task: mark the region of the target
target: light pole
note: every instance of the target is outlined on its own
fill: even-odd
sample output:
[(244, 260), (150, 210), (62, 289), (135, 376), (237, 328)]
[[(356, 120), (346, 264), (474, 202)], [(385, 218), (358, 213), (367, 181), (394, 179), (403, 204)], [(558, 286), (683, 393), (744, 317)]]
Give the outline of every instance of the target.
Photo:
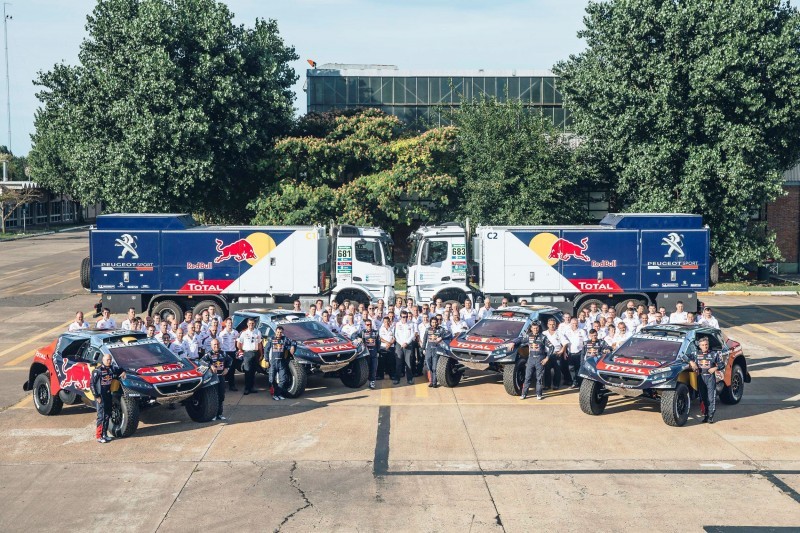
[(10, 102), (10, 81), (9, 68), (8, 49), (7, 26), (8, 20), (14, 18), (6, 13), (6, 7), (12, 4), (5, 2), (3, 4), (4, 39), (5, 43), (5, 63), (6, 71), (7, 105), (8, 133), (7, 149), (11, 154), (11, 125)]

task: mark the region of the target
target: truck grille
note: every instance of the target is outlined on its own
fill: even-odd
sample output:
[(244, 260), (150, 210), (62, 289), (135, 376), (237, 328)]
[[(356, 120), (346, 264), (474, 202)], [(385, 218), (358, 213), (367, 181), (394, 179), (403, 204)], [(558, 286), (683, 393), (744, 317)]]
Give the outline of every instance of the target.
[(162, 395), (166, 396), (184, 394), (193, 390), (199, 386), (201, 382), (201, 378), (187, 380), (173, 383), (155, 385), (155, 389)]
[(598, 374), (605, 382), (611, 385), (626, 386), (631, 386), (635, 387), (640, 385), (643, 383), (644, 379), (640, 377), (630, 376), (625, 376), (601, 372)]
[(320, 356), (323, 362), (328, 364), (332, 364), (349, 360), (351, 358), (355, 355), (355, 350), (351, 350), (347, 351), (341, 352), (334, 354), (326, 354)]
[(483, 353), (479, 352), (473, 352), (461, 350), (452, 350), (452, 354), (457, 358), (463, 361), (476, 362), (485, 362), (489, 358), (490, 354)]

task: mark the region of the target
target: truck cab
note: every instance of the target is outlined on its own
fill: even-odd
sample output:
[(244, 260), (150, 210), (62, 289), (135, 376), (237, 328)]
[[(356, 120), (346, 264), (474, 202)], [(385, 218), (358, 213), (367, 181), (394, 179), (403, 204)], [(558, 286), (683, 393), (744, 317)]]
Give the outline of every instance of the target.
[(467, 237), (465, 229), (460, 225), (453, 222), (437, 226), (423, 226), (410, 235), (411, 247), (408, 269), (408, 296), (420, 303), (430, 303), (440, 298), (444, 301), (452, 300), (462, 303), (467, 299), (474, 300), (474, 294), (468, 283)]
[(393, 241), (387, 232), (379, 228), (342, 225), (333, 228), (334, 258), (331, 267), (331, 278), (333, 287), (332, 299), (338, 303), (346, 299), (363, 303), (384, 299), (387, 303), (393, 301), (395, 297), (394, 287), (395, 281), (393, 254)]

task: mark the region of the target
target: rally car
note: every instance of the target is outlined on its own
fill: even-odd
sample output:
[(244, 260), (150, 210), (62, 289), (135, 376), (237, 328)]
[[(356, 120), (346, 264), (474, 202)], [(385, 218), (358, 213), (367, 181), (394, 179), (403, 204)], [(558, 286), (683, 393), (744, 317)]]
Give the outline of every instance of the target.
[(119, 380), (112, 388), (113, 405), (109, 426), (112, 436), (127, 437), (137, 430), (141, 409), (163, 404), (183, 403), (192, 421), (207, 422), (215, 416), (218, 405), (217, 376), (205, 366), (178, 357), (155, 339), (147, 339), (145, 333), (122, 330), (85, 330), (80, 332), (64, 333), (50, 344), (36, 351), (23, 390), (32, 391), (35, 408), (41, 414), (46, 416), (59, 414), (64, 404), (84, 403), (94, 408), (94, 397), (90, 385), (92, 372), (101, 361), (104, 354), (111, 354), (112, 362), (126, 372), (125, 379)]
[(544, 331), (550, 318), (554, 318), (559, 325), (564, 317), (558, 308), (547, 306), (510, 306), (495, 310), (491, 316), (481, 320), (468, 330), (452, 339), (447, 347), (440, 353), (436, 371), (438, 381), (449, 387), (457, 386), (467, 367), (482, 370), (491, 370), (502, 373), (505, 390), (510, 395), (518, 396), (521, 392), (524, 381), (526, 364), (528, 355), (528, 347), (524, 339), (533, 321), (539, 321)]
[[(365, 384), (368, 378), (368, 350), (360, 342), (354, 342), (338, 333), (334, 333), (317, 321), (306, 317), (304, 313), (279, 309), (252, 309), (239, 311), (233, 314), (233, 327), (241, 332), (246, 329), (248, 319), (253, 318), (263, 338), (265, 353), (278, 325), (284, 327), (284, 335), (297, 344), (294, 355), (288, 360), (288, 369), (290, 381), (287, 391), (289, 397), (299, 397), (305, 391), (308, 375), (315, 373), (338, 376), (346, 387), (359, 388)], [(258, 370), (264, 373), (268, 371), (268, 361), (263, 361)], [(236, 366), (240, 369), (241, 361), (237, 361)]]
[(688, 421), (692, 398), (697, 396), (698, 386), (698, 377), (690, 368), (689, 361), (697, 351), (699, 339), (708, 338), (710, 351), (719, 351), (725, 362), (725, 368), (717, 382), (717, 392), (722, 402), (728, 404), (737, 404), (743, 397), (745, 383), (749, 383), (751, 378), (747, 370), (747, 362), (740, 344), (728, 338), (719, 329), (697, 325), (656, 325), (647, 327), (634, 335), (613, 352), (597, 357), (590, 357), (585, 360), (580, 372), (583, 379), (580, 390), (580, 406), (583, 412), (592, 415), (603, 414), (610, 394), (652, 399), (660, 402), (662, 418), (667, 425), (682, 426)]

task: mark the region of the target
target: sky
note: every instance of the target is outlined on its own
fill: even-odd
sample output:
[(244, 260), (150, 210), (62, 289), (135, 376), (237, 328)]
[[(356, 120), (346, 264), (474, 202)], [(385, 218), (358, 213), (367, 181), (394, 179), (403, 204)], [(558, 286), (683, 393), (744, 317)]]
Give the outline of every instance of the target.
[[(275, 19), (285, 43), (294, 47), (300, 58), (292, 66), (300, 77), (295, 87), (297, 113), (305, 113), (306, 96), (302, 89), (309, 58), (319, 63), (369, 63), (392, 64), (404, 69), (549, 69), (555, 62), (580, 52), (584, 46), (576, 32), (582, 28), (586, 0), (227, 0), (227, 4), (236, 16), (235, 23), (252, 26), (256, 18)], [(11, 110), (11, 138), (9, 143), (6, 83), (0, 83), (0, 144), (9, 145), (16, 155), (26, 155), (30, 149), (34, 117), (39, 104), (33, 82), (38, 72), (50, 70), (56, 63), (76, 64), (81, 41), (86, 37), (86, 17), (95, 6), (97, 0), (15, 0), (5, 7), (11, 18), (7, 23)]]

